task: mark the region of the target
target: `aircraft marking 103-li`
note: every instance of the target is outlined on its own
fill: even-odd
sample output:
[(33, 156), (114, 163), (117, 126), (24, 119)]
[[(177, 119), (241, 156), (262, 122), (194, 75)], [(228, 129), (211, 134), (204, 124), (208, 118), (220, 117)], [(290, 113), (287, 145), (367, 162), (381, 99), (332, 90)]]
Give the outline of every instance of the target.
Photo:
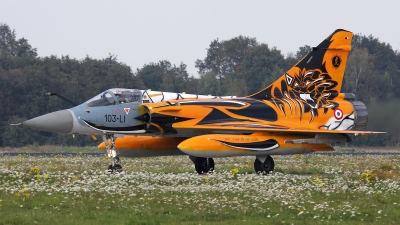
[(176, 155), (187, 155), (194, 162), (197, 173), (207, 173), (214, 169), (214, 157), (255, 156), (254, 167), (257, 173), (269, 174), (274, 168), (274, 161), (270, 155), (299, 154), (317, 151), (334, 151), (329, 143), (347, 142), (351, 141), (350, 135), (364, 135), (381, 132), (362, 131), (367, 126), (368, 114), (364, 104), (356, 100), (353, 94), (340, 92), (353, 34), (347, 30), (338, 29), (325, 39), (307, 55), (276, 81), (260, 91), (247, 97), (199, 95), (116, 88), (105, 91), (82, 104), (69, 109), (46, 114), (20, 123), (25, 126), (46, 131), (61, 133), (98, 135), (102, 135), (104, 142), (98, 146), (106, 151), (112, 158), (109, 170), (113, 172), (123, 170), (119, 163), (119, 156), (130, 157), (138, 157)]

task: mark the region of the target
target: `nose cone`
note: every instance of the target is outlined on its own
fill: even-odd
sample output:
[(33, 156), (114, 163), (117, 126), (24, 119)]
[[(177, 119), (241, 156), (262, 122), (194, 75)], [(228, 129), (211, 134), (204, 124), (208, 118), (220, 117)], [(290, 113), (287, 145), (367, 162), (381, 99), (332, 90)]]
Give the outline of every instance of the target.
[(69, 133), (72, 131), (73, 125), (73, 120), (72, 113), (68, 110), (60, 110), (62, 111), (58, 111), (47, 114), (31, 119), (21, 123), (21, 125), (35, 129), (52, 132), (59, 133)]

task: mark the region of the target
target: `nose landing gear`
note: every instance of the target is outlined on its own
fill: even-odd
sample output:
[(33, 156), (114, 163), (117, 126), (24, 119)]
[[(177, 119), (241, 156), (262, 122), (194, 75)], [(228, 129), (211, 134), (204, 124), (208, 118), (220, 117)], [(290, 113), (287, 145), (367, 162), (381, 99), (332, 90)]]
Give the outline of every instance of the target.
[[(120, 161), (118, 152), (115, 149), (115, 145), (116, 137), (112, 134), (108, 134), (102, 136), (104, 142), (107, 150), (107, 155), (110, 157), (112, 157), (112, 159), (111, 163), (108, 168), (108, 172), (113, 173), (118, 173), (122, 172), (122, 166), (118, 164)], [(109, 140), (111, 140), (111, 146), (109, 146), (108, 141)]]

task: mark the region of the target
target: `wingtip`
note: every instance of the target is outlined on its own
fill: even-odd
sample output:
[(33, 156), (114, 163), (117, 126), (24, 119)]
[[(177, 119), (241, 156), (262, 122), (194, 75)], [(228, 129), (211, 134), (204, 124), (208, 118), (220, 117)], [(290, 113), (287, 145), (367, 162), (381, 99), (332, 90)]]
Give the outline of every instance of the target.
[(22, 125), (22, 123), (19, 123), (15, 124), (9, 124), (12, 126), (17, 126)]

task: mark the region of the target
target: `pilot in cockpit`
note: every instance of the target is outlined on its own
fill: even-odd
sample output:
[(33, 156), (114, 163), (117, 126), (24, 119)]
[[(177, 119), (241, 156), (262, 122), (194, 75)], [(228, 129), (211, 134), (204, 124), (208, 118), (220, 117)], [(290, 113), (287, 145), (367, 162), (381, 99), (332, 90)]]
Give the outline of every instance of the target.
[(131, 96), (132, 102), (139, 102), (140, 101), (141, 93), (139, 92), (140, 93), (136, 92), (133, 92)]
[(132, 91), (126, 90), (124, 91), (118, 91), (115, 95), (119, 101), (119, 103), (123, 103), (136, 102), (140, 101), (140, 91), (139, 93)]

